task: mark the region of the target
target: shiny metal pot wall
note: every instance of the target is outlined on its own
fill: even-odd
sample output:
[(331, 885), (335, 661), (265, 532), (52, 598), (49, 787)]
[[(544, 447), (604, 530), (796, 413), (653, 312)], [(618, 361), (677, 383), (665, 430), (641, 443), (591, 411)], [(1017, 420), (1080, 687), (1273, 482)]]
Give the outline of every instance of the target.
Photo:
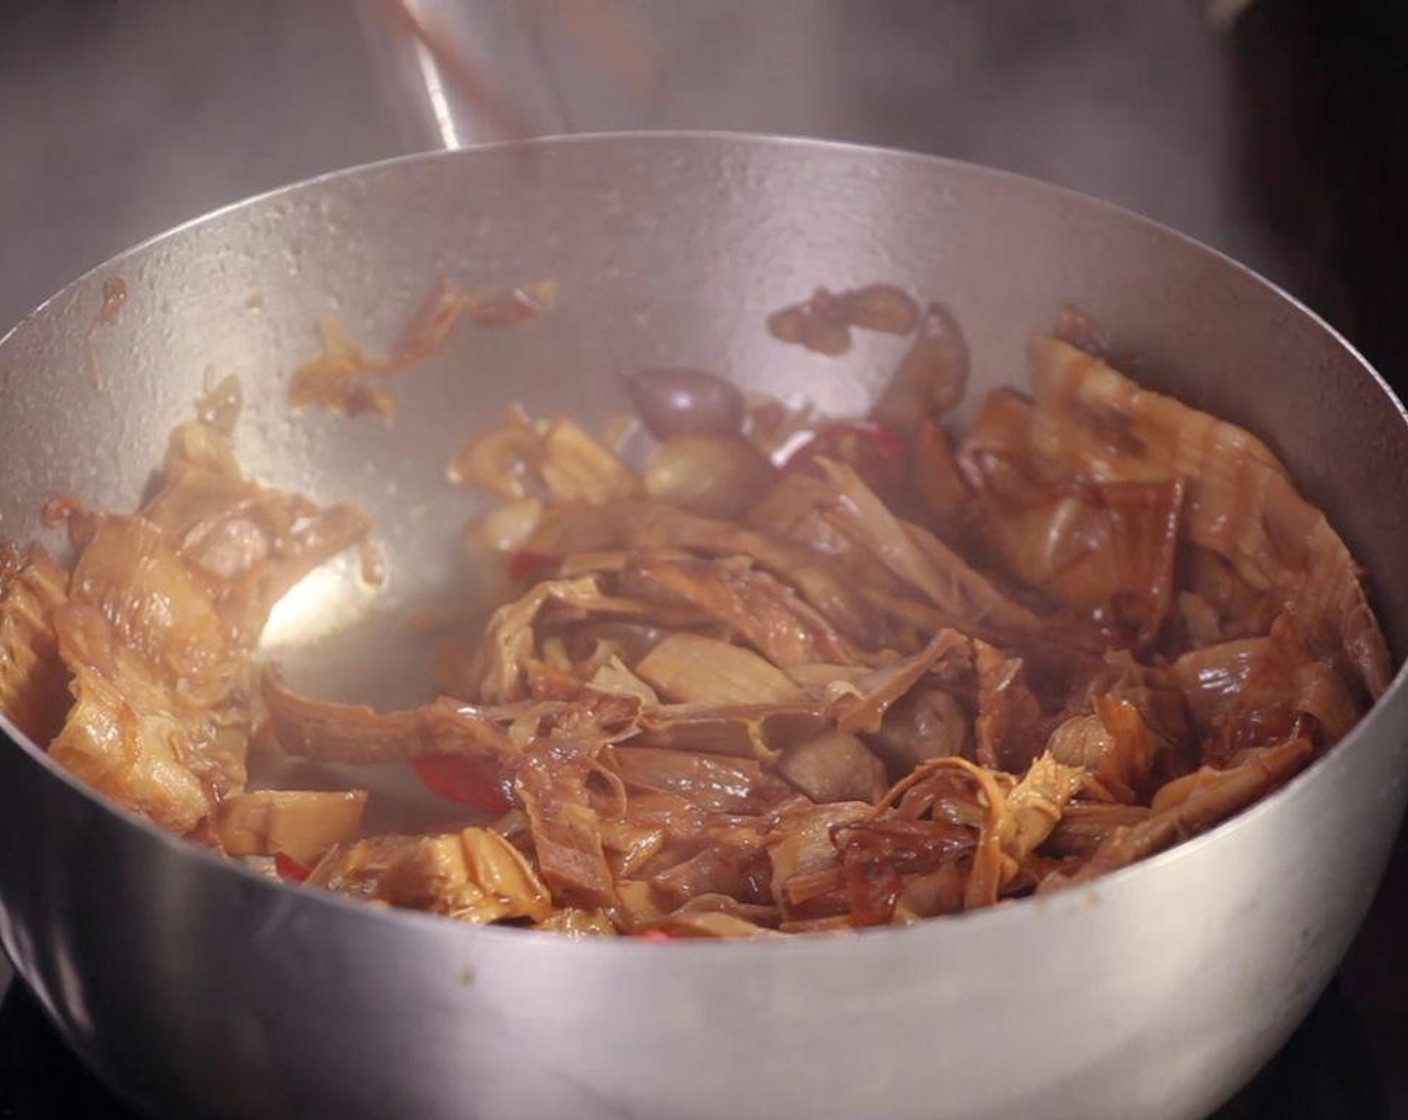
[[(625, 407), (616, 374), (644, 363), (693, 364), (840, 411), (862, 408), (894, 354), (872, 339), (844, 359), (820, 359), (767, 338), (764, 314), (814, 287), (888, 279), (952, 304), (971, 337), (978, 389), (1022, 378), (1024, 339), (1071, 299), (1118, 328), (1144, 379), (1268, 435), (1366, 564), (1400, 658), (1408, 619), (1407, 429), (1399, 407), (1363, 362), (1322, 323), (1263, 282), (1208, 250), (1097, 202), (1000, 174), (916, 156), (783, 140), (659, 135), (576, 139), (417, 158), (325, 178), (227, 210), (132, 251), (65, 290), (0, 343), (0, 485), (8, 534), (29, 537), (39, 502), (57, 489), (97, 502), (131, 503), (175, 424), (213, 374), (238, 372), (251, 405), (239, 442), (250, 469), (323, 498), (361, 500), (379, 516), (393, 581), (382, 603), (337, 571), (299, 590), (272, 635), (306, 683), (388, 701), (410, 693), (385, 667), (415, 666), (378, 614), (472, 578), (452, 564), (454, 531), (473, 504), (442, 477), (448, 454), (511, 401), (598, 417)], [(0, 938), (72, 1044), (123, 1092), (173, 1117), (727, 1117), (1197, 1117), (1231, 1093), (1286, 1037), (1330, 975), (1369, 902), (1403, 805), (1408, 703), (1401, 678), (1368, 719), (1326, 759), (1267, 801), (1203, 838), (1081, 890), (904, 929), (763, 944), (579, 941), (374, 910), (268, 881), (159, 833), (81, 789), (15, 734), (0, 748)], [(475, 284), (556, 278), (561, 306), (546, 321), (509, 331), (459, 331), (447, 353), (401, 379), (398, 423), (287, 413), (287, 374), (316, 350), (314, 319), (334, 309), (370, 348), (388, 341), (440, 269)], [(129, 296), (115, 322), (91, 330), (106, 280), (120, 274)]]

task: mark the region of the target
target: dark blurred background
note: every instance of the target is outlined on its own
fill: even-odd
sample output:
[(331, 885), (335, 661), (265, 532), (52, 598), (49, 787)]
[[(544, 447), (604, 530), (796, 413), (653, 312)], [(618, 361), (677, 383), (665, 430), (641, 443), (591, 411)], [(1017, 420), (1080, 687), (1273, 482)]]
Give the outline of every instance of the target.
[[(505, 94), (539, 111), (528, 122), (544, 131), (591, 131), (631, 127), (743, 129), (824, 136), (935, 152), (1016, 170), (1119, 202), (1215, 245), (1288, 287), (1339, 326), (1391, 377), (1403, 363), (1408, 323), (1395, 309), (1404, 225), (1405, 149), (1401, 126), (1408, 47), (1408, 3), (1394, 0), (689, 0), (615, 0), (654, 43), (656, 84), (645, 100), (592, 73), (561, 28), (561, 9), (597, 9), (603, 0), (418, 0), (431, 17), (457, 24), (482, 49), (479, 61)], [(372, 37), (371, 0), (0, 0), (0, 322), (10, 323), (67, 280), (127, 245), (216, 206), (323, 171), (433, 146), (436, 132), (407, 119), (418, 112)]]
[[(1403, 145), (1398, 138), (1408, 5), (1388, 0), (1165, 0), (617, 0), (654, 42), (656, 86), (645, 100), (591, 74), (553, 13), (599, 0), (420, 0), (428, 17), (459, 24), (488, 45), (479, 61), (505, 94), (538, 111), (528, 122), (544, 131), (690, 127), (744, 129), (825, 136), (930, 151), (1013, 169), (1116, 201), (1216, 245), (1310, 301), (1391, 370), (1402, 329), (1386, 298), (1402, 225)], [(0, 0), (0, 321), (10, 322), (68, 279), (136, 240), (220, 205), (315, 173), (434, 145), (435, 132), (407, 123), (408, 98), (370, 36), (365, 4), (350, 0)]]
[[(1408, 315), (1401, 306), (1408, 269), (1408, 1), (1370, 0), (621, 0), (617, 5), (654, 44), (657, 79), (647, 99), (589, 71), (561, 18), (600, 0), (468, 0), (425, 7), (454, 22), (485, 71), (543, 132), (645, 127), (742, 129), (824, 136), (928, 151), (1017, 170), (1118, 202), (1202, 239), (1268, 275), (1332, 321), (1396, 384), (1408, 384)], [(15, 320), (63, 283), (127, 245), (214, 207), (323, 171), (433, 146), (439, 133), (411, 96), (366, 7), (351, 0), (0, 0), (0, 327)], [(1280, 1066), (1245, 1098), (1243, 1115), (1408, 1117), (1408, 864), (1401, 846), (1384, 893), (1339, 978)], [(2, 1093), (58, 1060), (26, 1031), (22, 996), (12, 996), (0, 1016), (0, 1116), (23, 1115)]]

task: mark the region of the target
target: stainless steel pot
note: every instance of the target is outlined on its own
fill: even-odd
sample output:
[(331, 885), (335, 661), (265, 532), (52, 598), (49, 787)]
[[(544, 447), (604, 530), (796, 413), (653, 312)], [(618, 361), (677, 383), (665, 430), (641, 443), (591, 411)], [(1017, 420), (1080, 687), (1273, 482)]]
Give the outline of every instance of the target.
[[(822, 284), (891, 280), (950, 302), (970, 334), (978, 389), (1023, 378), (1023, 342), (1070, 299), (1116, 326), (1143, 379), (1266, 434), (1364, 562), (1398, 657), (1408, 641), (1408, 428), (1400, 405), (1343, 339), (1282, 293), (1219, 255), (1113, 207), (1019, 178), (929, 158), (826, 144), (721, 136), (645, 135), (570, 139), (413, 158), (319, 179), (220, 212), (129, 252), (65, 289), (0, 343), (0, 490), (8, 535), (31, 537), (41, 501), (61, 489), (98, 503), (131, 504), (173, 426), (214, 373), (238, 372), (252, 405), (239, 438), (245, 465), (273, 481), (371, 507), (391, 560), (391, 588), (369, 601), (338, 571), (298, 589), (272, 634), (304, 685), (386, 701), (404, 698), (416, 656), (395, 611), (470, 576), (454, 567), (454, 533), (473, 501), (442, 477), (449, 453), (511, 401), (598, 417), (625, 407), (615, 374), (643, 363), (695, 364), (839, 411), (860, 409), (890, 366), (880, 342), (831, 361), (774, 343), (762, 328), (764, 314)], [(68, 1039), (120, 1091), (165, 1116), (827, 1118), (1199, 1117), (1233, 1092), (1285, 1039), (1331, 974), (1369, 903), (1405, 801), (1408, 695), (1401, 675), (1371, 715), (1329, 756), (1267, 801), (1204, 837), (1082, 890), (903, 929), (764, 944), (580, 941), (387, 912), (267, 881), (155, 830), (78, 786), (8, 725), (0, 753), (0, 941)], [(315, 351), (314, 318), (332, 309), (371, 347), (387, 341), (441, 268), (470, 283), (558, 279), (559, 310), (513, 332), (461, 331), (445, 354), (402, 378), (398, 424), (287, 412), (287, 374)], [(127, 304), (112, 323), (91, 327), (110, 277), (126, 280)]]

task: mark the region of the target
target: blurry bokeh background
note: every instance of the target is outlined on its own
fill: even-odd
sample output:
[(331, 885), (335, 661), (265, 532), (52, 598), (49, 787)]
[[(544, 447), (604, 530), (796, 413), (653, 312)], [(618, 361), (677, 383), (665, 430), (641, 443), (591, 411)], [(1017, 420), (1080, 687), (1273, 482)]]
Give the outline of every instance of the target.
[[(427, 22), (440, 22), (538, 131), (586, 131), (635, 127), (744, 129), (832, 137), (929, 151), (1017, 170), (1119, 202), (1212, 243), (1266, 273), (1313, 304), (1388, 367), (1408, 338), (1380, 273), (1402, 233), (1403, 142), (1397, 121), (1408, 40), (1408, 6), (1390, 0), (627, 0), (418, 0)], [(386, 31), (354, 0), (0, 0), (0, 323), (10, 323), (68, 279), (126, 245), (216, 206), (322, 171), (436, 145), (438, 134), (378, 37)], [(650, 44), (654, 81), (644, 97), (593, 57), (572, 24), (615, 8)]]
[[(1408, 4), (1393, 0), (618, 0), (418, 0), (427, 22), (439, 21), (534, 130), (579, 132), (625, 128), (739, 129), (820, 136), (921, 150), (1016, 170), (1113, 200), (1209, 242), (1281, 283), (1343, 330), (1396, 384), (1407, 371), (1408, 134), (1402, 125), (1408, 85)], [(354, 164), (479, 136), (474, 120), (435, 120), (419, 77), (366, 0), (0, 0), (0, 329), (73, 277), (128, 245), (207, 210), (300, 178)], [(1408, 1063), (1408, 992), (1398, 954), (1408, 938), (1403, 857), (1339, 983), (1354, 1000), (1372, 1052), (1391, 1065)], [(581, 25), (612, 11), (651, 44), (647, 93), (585, 50)], [(1394, 1107), (1408, 1109), (1402, 1084), (1384, 1090)]]

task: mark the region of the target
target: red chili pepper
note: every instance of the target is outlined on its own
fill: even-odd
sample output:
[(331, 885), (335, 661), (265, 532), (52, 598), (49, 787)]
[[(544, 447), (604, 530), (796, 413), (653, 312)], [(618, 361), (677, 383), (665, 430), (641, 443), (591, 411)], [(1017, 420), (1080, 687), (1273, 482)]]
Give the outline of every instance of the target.
[(508, 562), (508, 571), (511, 578), (517, 581), (525, 581), (539, 574), (549, 567), (552, 561), (551, 557), (525, 550), (519, 550), (510, 554)]
[(311, 873), (311, 869), (299, 861), (281, 851), (276, 851), (273, 857), (275, 869), (280, 878), (292, 882), (300, 883), (306, 880)]
[(666, 941), (674, 939), (672, 935), (666, 931), (661, 929), (647, 929), (637, 935), (640, 939), (654, 941)]
[(506, 795), (501, 785), (498, 772), (492, 763), (482, 759), (453, 756), (426, 756), (412, 760), (412, 765), (419, 778), (431, 791), (439, 796), (487, 813), (500, 814), (512, 808), (513, 803)]
[(827, 458), (844, 462), (851, 466), (868, 486), (883, 498), (897, 496), (905, 489), (908, 471), (908, 449), (904, 437), (892, 429), (882, 425), (864, 422), (833, 424), (818, 431), (813, 437), (794, 451), (785, 464), (784, 471), (797, 471), (826, 478), (818, 459)]

